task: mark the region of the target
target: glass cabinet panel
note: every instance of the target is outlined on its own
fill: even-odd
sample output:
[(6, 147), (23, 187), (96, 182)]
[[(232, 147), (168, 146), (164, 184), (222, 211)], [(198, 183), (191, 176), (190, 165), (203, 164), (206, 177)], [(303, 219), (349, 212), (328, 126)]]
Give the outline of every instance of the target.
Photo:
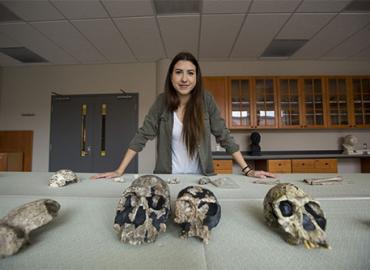
[(329, 113), (329, 120), (331, 126), (349, 126), (348, 100), (348, 93), (346, 85), (346, 78), (329, 78), (328, 81), (328, 91)]
[(355, 125), (364, 127), (370, 125), (370, 78), (357, 78), (352, 80), (352, 88), (354, 108), (354, 117)]
[(280, 121), (280, 127), (288, 127), (299, 126), (300, 122), (299, 98), (298, 79), (279, 79), (279, 91)]
[(276, 107), (274, 83), (273, 79), (255, 79), (255, 87), (256, 109), (256, 123), (258, 127), (276, 127), (276, 122), (275, 107)]
[(304, 78), (303, 81), (303, 119), (305, 127), (325, 127), (324, 116), (324, 94), (323, 90), (322, 81), (320, 78)]
[(251, 127), (251, 88), (249, 79), (232, 79), (231, 82), (231, 127)]

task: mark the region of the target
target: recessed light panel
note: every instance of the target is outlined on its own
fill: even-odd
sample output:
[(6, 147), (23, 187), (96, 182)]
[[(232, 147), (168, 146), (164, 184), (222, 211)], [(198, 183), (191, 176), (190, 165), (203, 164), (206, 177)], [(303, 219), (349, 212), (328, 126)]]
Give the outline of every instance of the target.
[(25, 47), (9, 47), (5, 48), (0, 48), (0, 53), (6, 54), (7, 55), (23, 63), (43, 63), (48, 62), (48, 61)]
[(307, 42), (307, 40), (283, 39), (274, 39), (265, 50), (261, 56), (262, 57), (290, 57)]
[(154, 4), (156, 12), (158, 15), (169, 14), (177, 14), (196, 13), (200, 13), (201, 0), (154, 0)]

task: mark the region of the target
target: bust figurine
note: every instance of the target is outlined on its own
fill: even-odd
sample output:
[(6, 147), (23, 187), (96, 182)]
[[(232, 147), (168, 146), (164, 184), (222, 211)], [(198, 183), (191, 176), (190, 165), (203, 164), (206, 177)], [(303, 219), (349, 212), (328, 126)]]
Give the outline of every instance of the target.
[(250, 148), (250, 155), (254, 156), (258, 156), (261, 155), (261, 148), (259, 144), (261, 139), (261, 135), (257, 132), (252, 132), (250, 136), (251, 141)]
[(356, 137), (352, 135), (348, 135), (344, 137), (343, 144), (344, 151), (342, 152), (345, 154), (355, 154), (356, 152), (356, 150), (354, 148), (358, 141)]

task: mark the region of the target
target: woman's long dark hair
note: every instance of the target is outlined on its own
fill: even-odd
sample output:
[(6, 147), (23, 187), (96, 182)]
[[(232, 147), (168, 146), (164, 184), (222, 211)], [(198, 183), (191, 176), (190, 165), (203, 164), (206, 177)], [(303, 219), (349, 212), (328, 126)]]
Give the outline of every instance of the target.
[(172, 83), (171, 78), (175, 64), (179, 61), (190, 61), (196, 68), (196, 84), (191, 92), (191, 96), (186, 105), (183, 121), (183, 127), (182, 136), (187, 149), (187, 151), (190, 157), (194, 157), (197, 152), (198, 146), (203, 137), (204, 133), (203, 98), (202, 77), (200, 67), (195, 57), (191, 53), (185, 52), (181, 52), (174, 57), (169, 67), (165, 83), (165, 93), (167, 109), (172, 112), (176, 111), (180, 103), (179, 97)]

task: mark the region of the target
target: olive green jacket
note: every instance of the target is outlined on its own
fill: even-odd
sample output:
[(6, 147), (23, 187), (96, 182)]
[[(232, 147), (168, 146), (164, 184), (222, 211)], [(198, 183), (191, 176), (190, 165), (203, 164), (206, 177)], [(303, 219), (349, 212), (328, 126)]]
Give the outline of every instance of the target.
[[(156, 100), (145, 117), (143, 124), (129, 144), (129, 148), (136, 152), (140, 152), (144, 148), (147, 141), (152, 140), (157, 137), (157, 152), (156, 163), (154, 173), (163, 174), (171, 174), (172, 170), (172, 156), (171, 149), (173, 122), (173, 112), (167, 111), (165, 104), (165, 97), (163, 93), (156, 98)], [(200, 163), (201, 172), (205, 175), (215, 175), (212, 161), (211, 142), (211, 133), (215, 136), (216, 142), (220, 144), (225, 149), (227, 153), (231, 154), (239, 150), (239, 146), (235, 142), (226, 126), (212, 95), (205, 91), (204, 96), (204, 107), (205, 134), (204, 138), (198, 147), (198, 152)]]

